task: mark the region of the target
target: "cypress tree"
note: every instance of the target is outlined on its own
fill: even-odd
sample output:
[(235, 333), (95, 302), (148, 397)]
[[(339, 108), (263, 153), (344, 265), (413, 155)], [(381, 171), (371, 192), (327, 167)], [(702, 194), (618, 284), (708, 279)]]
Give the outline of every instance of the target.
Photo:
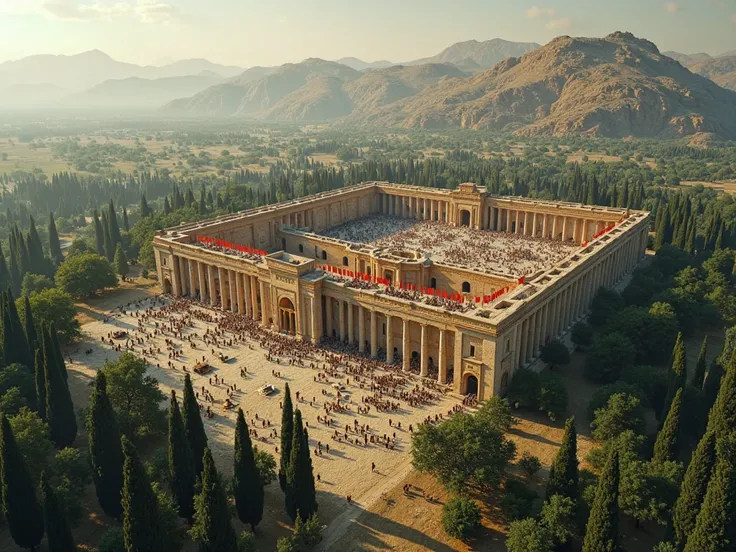
[(679, 496), (672, 511), (673, 526), (676, 540), (681, 550), (684, 546), (695, 525), (698, 512), (702, 504), (716, 461), (716, 438), (714, 432), (708, 432), (702, 437), (695, 450), (683, 478)]
[(157, 498), (152, 488), (146, 471), (133, 444), (123, 435), (121, 440), (124, 457), (123, 474), (122, 504), (123, 508), (123, 528), (126, 552), (157, 552), (161, 550), (160, 545), (167, 536), (160, 534), (159, 513)]
[(238, 412), (235, 433), (233, 481), (233, 493), (238, 516), (241, 522), (250, 525), (253, 532), (263, 516), (264, 502), (264, 488), (257, 467), (248, 428), (241, 408)]
[(720, 388), (714, 404), (710, 411), (708, 418), (708, 430), (712, 430), (716, 432), (716, 437), (719, 438), (729, 433), (736, 425), (736, 365), (736, 355), (730, 364), (721, 380)]
[(704, 412), (708, 413), (715, 403), (721, 384), (724, 373), (723, 369), (720, 364), (716, 359), (712, 360), (703, 385), (702, 399)]
[(30, 220), (30, 226), (27, 241), (27, 245), (29, 257), (29, 267), (32, 272), (38, 274), (44, 274), (47, 272), (46, 267), (46, 262), (40, 237), (38, 234), (33, 217), (31, 215)]
[(205, 448), (203, 459), (202, 488), (198, 503), (195, 526), (200, 552), (231, 552), (237, 550), (237, 539), (231, 521), (226, 495), (209, 448)]
[(698, 389), (702, 389), (704, 382), (706, 373), (707, 351), (707, 334), (702, 342), (692, 381), (692, 385)]
[(194, 499), (196, 479), (193, 460), (177, 399), (174, 391), (172, 389), (168, 423), (168, 461), (170, 485), (178, 510), (179, 516), (191, 520), (194, 514)]
[(675, 461), (679, 452), (680, 424), (680, 413), (682, 401), (682, 387), (676, 393), (661, 429), (657, 436), (654, 447), (653, 461), (660, 462)]
[(192, 386), (190, 375), (188, 373), (185, 378), (182, 407), (186, 433), (193, 460), (195, 471), (197, 478), (201, 475), (203, 467), (203, 459), (204, 451), (207, 446), (207, 437), (204, 428), (198, 404)]
[(98, 502), (105, 513), (109, 516), (118, 519), (122, 514), (121, 494), (123, 486), (123, 464), (124, 460), (119, 429), (114, 410), (107, 394), (105, 372), (98, 371), (95, 381), (95, 385), (90, 398), (90, 403), (87, 418), (87, 427), (90, 463)]
[(139, 209), (141, 218), (145, 218), (151, 214), (150, 207), (148, 206), (145, 193), (141, 194), (140, 207)]
[(121, 243), (121, 235), (116, 213), (112, 199), (110, 199), (108, 207), (108, 221), (111, 240), (112, 250), (114, 251), (118, 243)]
[(286, 475), (290, 461), (294, 427), (294, 413), (289, 384), (286, 382), (282, 410), (281, 437), (281, 446), (280, 467), (278, 475), (280, 484), (282, 491), (286, 492)]
[(0, 483), (3, 513), (12, 539), (19, 547), (34, 549), (39, 545), (44, 533), (43, 516), (41, 507), (37, 499), (35, 486), (11, 429), (8, 419), (0, 412)]
[(35, 355), (35, 351), (39, 346), (38, 338), (31, 308), (29, 298), (24, 295), (24, 308), (25, 330), (25, 336), (30, 351), (34, 351), (34, 357)]
[(41, 419), (45, 421), (46, 419), (46, 395), (45, 368), (42, 353), (40, 349), (36, 349), (35, 354), (34, 373), (34, 377), (36, 396), (37, 411)]
[(578, 474), (577, 441), (575, 423), (574, 417), (567, 419), (561, 445), (551, 466), (546, 491), (546, 500), (556, 494), (570, 498), (577, 502), (579, 497), (578, 484)]
[(165, 215), (167, 215), (171, 213), (171, 207), (169, 203), (168, 197), (165, 197), (164, 200), (163, 210)]
[[(18, 235), (18, 250), (19, 260), (18, 264), (19, 268), (19, 283), (22, 283), (23, 276), (27, 273), (33, 271), (28, 249), (25, 240), (21, 234)], [(19, 295), (20, 291), (15, 291), (15, 295)]]
[(68, 372), (67, 372), (63, 355), (58, 337), (58, 333), (56, 329), (55, 321), (51, 320), (49, 327), (49, 331), (53, 348), (55, 358), (56, 362), (59, 367), (64, 378), (67, 379), (68, 377)]
[(679, 331), (672, 355), (672, 361), (671, 370), (669, 376), (669, 380), (667, 396), (664, 404), (660, 419), (662, 419), (668, 410), (677, 390), (684, 387), (686, 383), (686, 352), (684, 340), (682, 332)]
[(13, 334), (13, 327), (10, 318), (9, 310), (7, 307), (7, 299), (5, 294), (3, 294), (2, 301), (2, 315), (3, 319), (2, 328), (2, 340), (3, 362), (6, 366), (17, 362), (18, 351), (15, 347), (15, 342)]
[(734, 550), (736, 543), (736, 465), (736, 443), (733, 433), (726, 437), (717, 439), (717, 459), (713, 474), (708, 484), (704, 499), (696, 520), (695, 526), (686, 543), (684, 552), (724, 552)]
[(315, 485), (309, 447), (305, 434), (300, 410), (296, 409), (294, 419), (294, 430), (289, 467), (287, 474), (287, 498), (286, 502), (287, 512), (293, 521), (298, 513), (304, 522), (317, 510)]
[(17, 353), (18, 362), (29, 368), (33, 365), (34, 357), (34, 348), (29, 345), (24, 327), (20, 319), (13, 296), (8, 295), (8, 308), (13, 326), (13, 336), (16, 341), (14, 347)]
[(719, 250), (723, 248), (725, 237), (725, 221), (722, 220), (719, 226), (714, 246), (714, 250)]
[(93, 218), (95, 230), (96, 244), (96, 248), (97, 254), (101, 256), (105, 256), (105, 236), (104, 231), (96, 209), (93, 214)]
[(57, 266), (63, 261), (63, 253), (62, 253), (60, 241), (53, 214), (53, 212), (49, 212), (48, 232), (49, 240), (49, 246), (51, 257)]
[(48, 552), (77, 552), (72, 535), (72, 533), (63, 510), (59, 503), (55, 493), (44, 471), (41, 475), (40, 483), (43, 500), (43, 515), (46, 531)]
[(101, 223), (102, 223), (104, 245), (105, 255), (108, 261), (111, 262), (113, 261), (115, 248), (116, 245), (113, 240), (110, 230), (110, 226), (109, 221), (104, 211), (103, 210)]
[(46, 419), (48, 423), (51, 440), (59, 450), (72, 445), (76, 437), (77, 429), (76, 415), (67, 383), (56, 360), (51, 334), (47, 332), (44, 347), (44, 357), (46, 392)]
[(121, 243), (118, 243), (116, 249), (114, 258), (113, 265), (117, 274), (122, 278), (123, 278), (128, 274), (129, 270), (128, 261), (124, 251)]
[(2, 247), (0, 247), (0, 289), (5, 289), (12, 285), (11, 275), (8, 266), (5, 256), (3, 252)]
[(130, 228), (129, 227), (129, 222), (126, 208), (124, 206), (123, 209), (122, 213), (123, 219), (123, 227), (126, 232), (129, 232)]
[(618, 452), (614, 450), (609, 457), (599, 480), (587, 525), (582, 552), (615, 552), (619, 550), (618, 539), (618, 512), (619, 462)]

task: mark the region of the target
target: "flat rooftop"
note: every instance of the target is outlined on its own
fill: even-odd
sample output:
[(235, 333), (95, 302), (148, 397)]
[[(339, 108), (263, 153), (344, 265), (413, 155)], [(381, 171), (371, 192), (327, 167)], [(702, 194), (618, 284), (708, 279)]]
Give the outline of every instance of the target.
[(435, 262), (496, 274), (502, 274), (518, 277), (547, 269), (579, 249), (579, 245), (536, 237), (460, 227), (453, 227), (443, 223), (417, 220), (383, 215), (371, 215), (316, 233), (324, 236), (374, 248), (386, 248), (394, 250), (417, 251), (426, 254)]

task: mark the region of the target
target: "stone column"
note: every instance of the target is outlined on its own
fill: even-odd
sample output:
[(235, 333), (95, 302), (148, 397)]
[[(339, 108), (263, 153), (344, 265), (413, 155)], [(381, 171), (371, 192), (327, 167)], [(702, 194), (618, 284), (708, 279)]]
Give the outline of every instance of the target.
[(393, 343), (392, 324), (392, 316), (387, 314), (386, 317), (386, 362), (391, 365), (394, 361)]
[(520, 212), (517, 208), (516, 212), (515, 225), (515, 233), (518, 234), (521, 232), (520, 227)]
[(199, 287), (200, 295), (200, 301), (205, 302), (207, 301), (207, 293), (205, 283), (204, 268), (204, 264), (201, 262), (197, 262), (198, 278)]
[(265, 282), (259, 279), (260, 290), (261, 300), (261, 321), (264, 325), (268, 323), (269, 313), (268, 299), (266, 295)]
[(229, 294), (229, 303), (230, 309), (233, 313), (237, 311), (237, 300), (235, 280), (235, 272), (232, 270), (228, 270)]
[(366, 339), (365, 332), (365, 321), (364, 310), (362, 306), (358, 304), (358, 328), (359, 350), (360, 354), (365, 352), (365, 343)]
[(210, 305), (214, 307), (217, 301), (216, 283), (215, 274), (215, 267), (211, 265), (207, 265), (207, 273), (209, 285), (209, 301)]
[(180, 257), (180, 272), (181, 292), (182, 296), (189, 295), (190, 283), (188, 277), (188, 261), (186, 258)]
[(325, 313), (327, 334), (329, 338), (333, 338), (333, 301), (331, 297), (325, 295), (325, 307), (326, 311)]
[(339, 333), (340, 341), (344, 343), (347, 337), (345, 329), (345, 306), (343, 300), (338, 300), (339, 310)]
[(370, 345), (371, 349), (370, 351), (371, 357), (376, 358), (378, 350), (377, 320), (376, 311), (372, 309), (370, 312), (371, 313), (370, 326)]
[(243, 279), (243, 275), (237, 272), (235, 274), (236, 280), (237, 302), (237, 309), (239, 314), (244, 314), (245, 310), (244, 305)]
[(557, 225), (558, 217), (557, 215), (553, 215), (552, 220), (552, 239), (557, 239)]
[(438, 346), (439, 350), (438, 367), (438, 381), (442, 384), (446, 383), (447, 379), (447, 373), (446, 350), (445, 340), (446, 340), (445, 330), (441, 329), (439, 331), (439, 341)]
[(350, 301), (346, 301), (347, 309), (348, 310), (347, 323), (348, 328), (347, 329), (348, 342), (351, 346), (355, 343), (354, 335), (355, 337), (354, 326), (354, 306)]
[(530, 222), (529, 224), (530, 213), (529, 211), (525, 211), (524, 216), (524, 229), (523, 231), (524, 235), (530, 235), (530, 227), (529, 229)]
[(537, 233), (537, 214), (535, 211), (533, 214), (532, 231), (532, 235), (536, 237)]
[(251, 301), (251, 316), (254, 321), (260, 319), (259, 315), (258, 300), (258, 284), (256, 276), (250, 276), (251, 291), (250, 295)]
[(224, 275), (225, 271), (222, 267), (218, 267), (219, 290), (220, 292), (221, 309), (226, 310), (227, 301), (226, 296), (227, 294), (225, 284), (225, 279)]
[(243, 295), (244, 303), (244, 307), (242, 313), (247, 316), (252, 316), (252, 303), (250, 297), (250, 277), (246, 274), (242, 274)]
[(173, 292), (174, 296), (179, 296), (182, 294), (181, 287), (181, 281), (180, 277), (179, 268), (180, 258), (177, 256), (172, 256), (172, 271), (171, 271), (173, 278)]
[(427, 324), (421, 324), (421, 342), (420, 375), (422, 377), (428, 377), (428, 347), (427, 328)]
[(310, 296), (310, 328), (311, 340), (312, 344), (317, 344), (321, 338), (320, 333), (318, 330), (317, 316), (317, 312), (315, 301), (315, 297)]
[(548, 229), (548, 216), (547, 214), (543, 214), (542, 237), (547, 239), (548, 235), (547, 231)]
[(565, 215), (563, 218), (562, 231), (562, 235), (561, 237), (563, 242), (567, 241), (566, 240), (567, 228), (567, 223), (568, 219)]
[(408, 372), (410, 368), (411, 353), (410, 338), (410, 324), (408, 319), (404, 319), (403, 322), (402, 345), (403, 357), (403, 366), (402, 368), (404, 372)]

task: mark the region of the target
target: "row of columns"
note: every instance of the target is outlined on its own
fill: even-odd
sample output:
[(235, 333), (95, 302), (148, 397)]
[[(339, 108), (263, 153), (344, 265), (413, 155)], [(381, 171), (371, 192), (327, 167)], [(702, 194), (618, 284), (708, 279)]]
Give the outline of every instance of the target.
[(449, 201), (438, 200), (411, 196), (405, 196), (389, 194), (380, 194), (380, 212), (383, 214), (430, 221), (449, 222), (450, 205)]
[(644, 250), (642, 246), (642, 236), (638, 233), (620, 247), (594, 265), (589, 271), (576, 278), (544, 304), (540, 306), (517, 325), (514, 337), (515, 341), (513, 366), (525, 366), (540, 354), (542, 347), (551, 339), (561, 334), (583, 316), (587, 311), (595, 295), (600, 287), (611, 288), (627, 273), (635, 267)]
[(198, 298), (201, 302), (208, 303), (212, 306), (220, 305), (222, 309), (246, 315), (263, 322), (266, 318), (266, 309), (262, 308), (260, 298), (265, 297), (264, 283), (256, 276), (243, 273), (235, 270), (218, 267), (195, 260), (179, 256), (174, 256), (174, 266), (172, 271), (173, 281), (173, 295), (178, 296), (187, 296), (193, 298)]
[[(367, 308), (349, 300), (325, 296), (325, 311), (326, 325), (325, 332), (329, 337), (336, 333), (341, 341), (354, 345), (357, 341), (359, 353), (369, 353), (371, 357), (376, 358), (379, 347), (378, 315), (384, 316), (386, 321), (386, 362), (390, 364), (396, 361), (394, 353), (394, 332), (397, 326), (401, 328), (402, 370), (409, 372), (412, 355), (411, 340), (411, 322), (409, 319)], [(421, 328), (420, 349), (420, 376), (429, 377), (429, 324), (420, 323)], [(436, 328), (439, 334), (438, 345), (438, 381), (444, 384), (447, 380), (447, 364), (446, 329)], [(334, 309), (336, 303), (338, 310), (338, 327), (334, 329)], [(316, 335), (316, 321), (312, 317), (312, 336)], [(366, 329), (366, 310), (370, 311), (370, 322)], [(354, 319), (356, 307), (358, 322), (356, 336)]]
[(489, 207), (488, 226), (489, 230), (555, 239), (563, 241), (571, 240), (579, 244), (589, 240), (598, 231), (606, 227), (610, 222), (592, 219), (583, 219), (562, 215), (541, 213), (509, 209), (498, 207)]

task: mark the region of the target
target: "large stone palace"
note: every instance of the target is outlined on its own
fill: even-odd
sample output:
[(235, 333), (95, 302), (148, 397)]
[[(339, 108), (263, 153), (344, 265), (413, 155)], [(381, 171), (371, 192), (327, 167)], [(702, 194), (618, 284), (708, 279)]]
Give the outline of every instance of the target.
[(273, 329), (316, 342), (351, 343), (357, 351), (452, 385), (455, 393), (476, 394), (480, 400), (504, 393), (515, 369), (535, 363), (544, 344), (567, 331), (587, 311), (598, 288), (613, 286), (645, 253), (649, 224), (648, 213), (614, 208), (493, 195), (469, 182), (451, 190), (371, 182), (167, 229), (153, 238), (158, 274), (166, 293), (194, 298), (211, 305), (246, 315)]

